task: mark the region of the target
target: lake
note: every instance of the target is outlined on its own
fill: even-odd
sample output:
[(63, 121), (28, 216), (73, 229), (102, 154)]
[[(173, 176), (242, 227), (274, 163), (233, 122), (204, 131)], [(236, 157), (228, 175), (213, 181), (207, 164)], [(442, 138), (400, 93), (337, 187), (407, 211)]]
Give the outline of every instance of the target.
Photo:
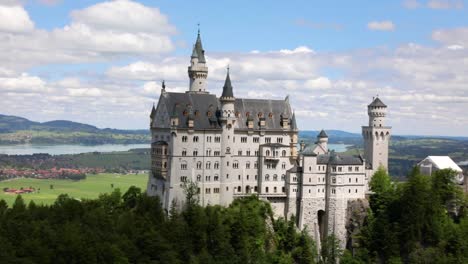
[[(36, 153), (47, 153), (51, 155), (72, 154), (95, 152), (95, 151), (100, 152), (127, 151), (131, 149), (142, 148), (150, 148), (150, 144), (115, 144), (93, 145), (74, 145), (70, 144), (64, 145), (36, 145), (27, 144), (23, 145), (10, 145), (0, 146), (0, 154), (17, 155), (30, 155)], [(344, 152), (349, 145), (343, 144), (328, 144), (329, 149), (338, 152)]]
[(100, 152), (127, 151), (131, 149), (142, 148), (150, 148), (150, 144), (114, 144), (92, 145), (74, 145), (70, 144), (64, 145), (36, 145), (26, 144), (24, 145), (10, 145), (0, 146), (0, 154), (19, 155), (28, 155), (36, 153), (47, 153), (51, 155), (69, 154), (73, 154), (93, 152), (97, 151)]

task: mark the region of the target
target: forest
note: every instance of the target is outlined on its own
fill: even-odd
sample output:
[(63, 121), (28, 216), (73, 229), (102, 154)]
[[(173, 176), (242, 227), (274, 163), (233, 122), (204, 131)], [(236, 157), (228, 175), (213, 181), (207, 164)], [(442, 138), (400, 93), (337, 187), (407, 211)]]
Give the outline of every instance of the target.
[(453, 172), (442, 170), (429, 177), (421, 175), (415, 168), (404, 183), (396, 183), (383, 171), (377, 171), (371, 182), (372, 193), (367, 218), (350, 247), (344, 251), (340, 249), (333, 235), (325, 239), (319, 252), (306, 230), (297, 230), (294, 219), (273, 219), (270, 205), (254, 196), (235, 200), (229, 207), (213, 206), (199, 207), (194, 185), (189, 183), (186, 187), (186, 200), (179, 211), (176, 203), (167, 214), (163, 209), (158, 198), (146, 196), (139, 188), (132, 187), (124, 194), (117, 190), (110, 194), (104, 194), (94, 200), (76, 200), (62, 194), (51, 206), (37, 205), (31, 201), (27, 206), (20, 195), (10, 209), (2, 199), (0, 204), (0, 259), (6, 263), (334, 263), (338, 260), (343, 263), (468, 263), (468, 233), (467, 198), (453, 182)]

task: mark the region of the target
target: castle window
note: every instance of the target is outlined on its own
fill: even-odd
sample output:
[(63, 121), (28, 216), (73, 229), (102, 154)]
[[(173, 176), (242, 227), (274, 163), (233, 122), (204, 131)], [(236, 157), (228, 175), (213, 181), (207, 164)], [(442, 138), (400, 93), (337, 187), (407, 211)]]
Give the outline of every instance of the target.
[(219, 190), (219, 188), (214, 188), (213, 191), (213, 193), (219, 193), (220, 188)]
[(246, 112), (245, 116), (246, 114), (246, 117), (248, 117), (250, 116), (250, 112)]
[(286, 169), (286, 163), (283, 162), (282, 165), (282, 169)]
[(273, 180), (276, 181), (278, 181), (278, 177), (277, 174), (274, 174), (273, 176)]
[(342, 167), (338, 167), (338, 172), (342, 172)]
[(214, 156), (220, 156), (220, 151), (214, 151)]
[(270, 151), (268, 150), (266, 150), (266, 156), (270, 156)]
[(357, 191), (359, 190), (355, 189), (355, 193), (357, 193)]
[(237, 190), (240, 194), (241, 192), (241, 186), (238, 186)]
[(200, 161), (198, 161), (196, 167), (198, 168), (196, 169), (201, 169), (202, 167), (202, 162)]
[(332, 194), (335, 194), (335, 189), (333, 187), (332, 191)]
[(348, 172), (352, 172), (352, 167), (350, 167), (352, 166), (348, 167)]
[(201, 175), (197, 175), (197, 181), (200, 182), (201, 180)]
[(277, 139), (277, 143), (283, 143), (283, 138), (279, 137)]
[(208, 141), (206, 142), (211, 142), (211, 138), (212, 140), (211, 136), (207, 136), (206, 140)]
[(247, 143), (247, 137), (241, 137), (241, 143)]
[(233, 163), (233, 167), (234, 169), (238, 169), (239, 167), (239, 162), (238, 161), (234, 161)]
[(211, 176), (205, 176), (205, 181), (209, 182), (211, 180)]
[(355, 169), (356, 172), (359, 171), (359, 167), (356, 166)]
[(198, 151), (196, 150), (193, 151), (193, 156), (197, 156), (198, 155)]
[(274, 189), (274, 193), (277, 193), (277, 187), (275, 185)]
[(271, 137), (266, 137), (265, 139), (265, 143), (271, 143)]
[(250, 169), (250, 162), (246, 162), (246, 169)]
[(285, 151), (287, 150), (283, 150), (282, 152), (282, 156), (285, 157), (287, 152)]
[(282, 187), (282, 193), (285, 193), (285, 187)]
[(309, 171), (311, 171), (311, 166), (309, 166)]
[(182, 142), (187, 142), (187, 136), (182, 136)]
[(334, 177), (332, 177), (332, 183), (335, 184), (336, 182), (336, 178)]
[(237, 117), (238, 118), (240, 114), (239, 113), (237, 110), (235, 113), (236, 118)]
[(256, 161), (254, 164), (254, 169), (257, 169), (258, 167), (258, 163)]
[(254, 186), (254, 191), (257, 192), (258, 192), (258, 186)]
[(351, 193), (351, 189), (348, 189), (348, 193)]
[(211, 169), (211, 162), (207, 161), (209, 162), (206, 162), (206, 169)]
[(211, 189), (210, 188), (206, 188), (205, 191), (206, 194), (210, 194), (211, 193)]
[(251, 151), (249, 150), (247, 150), (246, 153), (247, 156), (250, 156), (251, 155)]
[(206, 156), (211, 156), (211, 149), (207, 149), (206, 152)]
[(198, 142), (199, 137), (198, 136), (194, 136), (193, 138), (193, 142)]
[(180, 179), (181, 182), (187, 182), (187, 177), (185, 176), (181, 176)]
[(249, 175), (246, 175), (246, 179), (249, 180)]
[(182, 156), (186, 156), (187, 152), (185, 149), (183, 150), (182, 151)]
[(228, 153), (230, 153), (230, 148), (228, 146), (226, 149), (226, 153), (230, 154)]
[(273, 117), (273, 113), (270, 112), (269, 114), (269, 118), (272, 118)]
[(186, 110), (184, 110), (183, 113), (184, 116), (187, 116), (188, 115), (188, 111)]
[(242, 156), (242, 150), (239, 150), (238, 152), (238, 156)]
[(199, 111), (197, 109), (195, 112), (195, 116), (199, 117), (197, 116), (199, 116)]
[(281, 181), (284, 181), (285, 179), (285, 174), (282, 174), (281, 177)]
[(238, 175), (238, 180), (241, 180), (241, 175)]
[(297, 177), (293, 177), (293, 181), (296, 182), (297, 181)]
[(265, 192), (268, 193), (269, 191), (269, 187), (265, 187)]
[(259, 137), (254, 137), (253, 140), (254, 143), (259, 143)]
[(214, 169), (219, 169), (219, 162), (215, 162), (214, 165)]
[(269, 174), (266, 174), (265, 177), (265, 181), (269, 181), (270, 179), (270, 178)]
[(197, 194), (200, 194), (201, 190), (200, 188), (197, 188)]
[(349, 178), (349, 183), (351, 183), (351, 178)]
[(255, 152), (255, 156), (259, 156), (259, 151), (256, 150)]
[(256, 174), (254, 178), (256, 180), (258, 180), (258, 176)]
[(311, 182), (311, 178), (309, 178), (309, 182)]
[(333, 172), (336, 172), (337, 170), (336, 166), (333, 166), (332, 169)]
[(358, 183), (358, 178), (357, 179), (356, 177), (355, 182)]
[(220, 142), (221, 138), (220, 136), (216, 136), (215, 138), (215, 142), (218, 143)]
[(187, 164), (184, 160), (180, 165), (181, 165), (181, 170), (187, 170)]
[(260, 119), (263, 115), (263, 113), (261, 112), (260, 113), (259, 111), (258, 116)]

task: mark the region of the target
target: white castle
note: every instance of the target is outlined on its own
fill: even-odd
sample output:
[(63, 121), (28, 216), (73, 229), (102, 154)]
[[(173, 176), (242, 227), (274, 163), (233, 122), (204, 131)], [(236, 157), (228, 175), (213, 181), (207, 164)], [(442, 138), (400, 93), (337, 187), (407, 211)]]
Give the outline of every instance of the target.
[(235, 97), (228, 70), (221, 98), (209, 93), (205, 88), (208, 72), (204, 52), (199, 32), (192, 54), (188, 71), (191, 86), (186, 93), (167, 92), (164, 83), (157, 107), (152, 109), (150, 126), (152, 137), (151, 171), (146, 193), (159, 196), (165, 209), (169, 210), (172, 205), (182, 206), (185, 200), (184, 183), (190, 181), (197, 184), (200, 205), (220, 205), (227, 206), (236, 198), (254, 195), (270, 202), (276, 216), (289, 218), (294, 214), (299, 228), (306, 228), (319, 244), (324, 237), (333, 233), (341, 240), (343, 247), (346, 240), (346, 213), (349, 202), (365, 198), (368, 191), (368, 183), (375, 170), (380, 166), (387, 168), (389, 143), (391, 127), (385, 126), (386, 105), (377, 97), (368, 107), (369, 125), (361, 128), (365, 144), (364, 156), (348, 156), (329, 151), (327, 134), (322, 129), (315, 144), (306, 147), (301, 143), (298, 151), (298, 127), (287, 96), (284, 100), (248, 99)]

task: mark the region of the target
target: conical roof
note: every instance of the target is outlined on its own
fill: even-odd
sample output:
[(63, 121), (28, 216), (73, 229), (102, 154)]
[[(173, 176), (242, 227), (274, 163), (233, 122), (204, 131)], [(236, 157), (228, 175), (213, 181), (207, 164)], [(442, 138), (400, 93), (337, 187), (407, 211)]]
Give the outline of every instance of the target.
[(153, 104), (150, 116), (152, 118), (155, 116), (156, 112), (155, 105)]
[(318, 135), (317, 137), (320, 138), (328, 138), (328, 136), (324, 130), (322, 129)]
[(371, 104), (370, 104), (367, 106), (374, 107), (388, 107), (377, 97), (376, 97)]
[(232, 85), (231, 82), (229, 72), (229, 70), (228, 70), (224, 86), (223, 85), (223, 89), (222, 96), (220, 97), (229, 98), (234, 98)]
[(295, 116), (295, 112), (294, 111), (291, 119), (291, 124), (290, 126), (292, 130), (296, 130), (298, 129), (296, 120)]
[(197, 40), (196, 41), (193, 54), (192, 53), (192, 57), (195, 51), (198, 56), (198, 60), (200, 63), (204, 63), (206, 62), (204, 54), (204, 51), (202, 45), (201, 39), (200, 32), (198, 32)]

